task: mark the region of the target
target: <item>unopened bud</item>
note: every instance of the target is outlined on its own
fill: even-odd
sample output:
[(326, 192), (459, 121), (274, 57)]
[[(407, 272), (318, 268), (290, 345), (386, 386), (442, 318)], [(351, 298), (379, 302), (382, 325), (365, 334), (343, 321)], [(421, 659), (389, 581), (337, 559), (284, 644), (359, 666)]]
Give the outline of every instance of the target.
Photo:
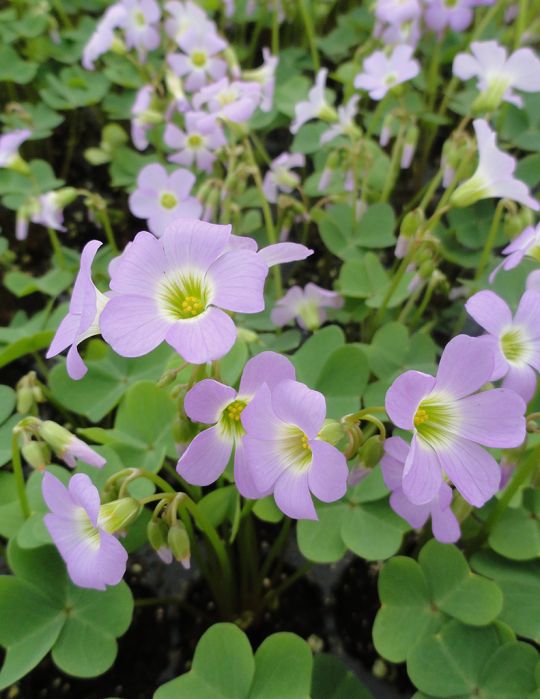
[(344, 436), (344, 431), (341, 423), (332, 419), (326, 419), (320, 432), (319, 433), (318, 438), (335, 446)]
[(423, 226), (425, 222), (425, 215), (423, 209), (417, 208), (407, 213), (404, 217), (401, 224), (399, 234), (406, 238), (413, 238)]
[(137, 519), (142, 509), (142, 507), (138, 501), (131, 497), (125, 497), (106, 503), (100, 507), (98, 522), (99, 526), (111, 533), (125, 529)]
[(54, 194), (55, 201), (59, 208), (64, 208), (73, 202), (77, 198), (78, 194), (78, 190), (73, 187), (65, 187), (55, 191)]
[(365, 468), (375, 468), (382, 458), (384, 451), (383, 441), (379, 435), (373, 435), (362, 445), (358, 453), (359, 459)]
[(187, 444), (196, 436), (196, 429), (195, 425), (186, 419), (178, 416), (173, 423), (172, 430), (173, 438), (176, 444)]
[(178, 375), (178, 369), (171, 369), (164, 372), (158, 381), (157, 386), (161, 388), (165, 388), (171, 385), (176, 379)]
[(415, 125), (411, 125), (407, 131), (403, 148), (400, 165), (401, 169), (408, 169), (412, 162), (417, 145), (419, 136), (419, 128)]
[(533, 212), (527, 206), (515, 212), (506, 212), (504, 219), (504, 232), (508, 239), (512, 239), (521, 233), (524, 229), (533, 224), (534, 219)]
[(386, 147), (390, 141), (392, 134), (393, 130), (393, 126), (395, 119), (392, 113), (388, 113), (384, 118), (380, 134), (379, 141), (381, 147)]
[(152, 518), (148, 523), (147, 528), (147, 535), (149, 543), (154, 550), (157, 551), (167, 546), (168, 527), (165, 521), (161, 518), (156, 520)]
[(177, 520), (169, 529), (167, 541), (169, 547), (175, 559), (181, 563), (184, 568), (189, 569), (190, 567), (190, 558), (191, 554), (190, 547), (190, 541), (185, 526)]
[(71, 444), (74, 437), (67, 429), (52, 421), (47, 420), (40, 423), (38, 430), (38, 432), (42, 439), (56, 452), (60, 454), (64, 453)]
[(51, 453), (50, 450), (45, 443), (32, 440), (22, 445), (21, 452), (24, 458), (31, 467), (42, 472), (50, 462)]

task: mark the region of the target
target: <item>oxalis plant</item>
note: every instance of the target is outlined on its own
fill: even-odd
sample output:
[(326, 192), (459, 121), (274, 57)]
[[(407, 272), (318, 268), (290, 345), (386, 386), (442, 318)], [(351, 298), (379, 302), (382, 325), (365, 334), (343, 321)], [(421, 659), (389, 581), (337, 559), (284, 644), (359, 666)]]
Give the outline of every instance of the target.
[[(64, 696), (89, 697), (79, 679), (100, 676), (114, 665), (120, 637), (138, 632), (135, 644), (147, 644), (145, 633), (127, 630), (146, 606), (180, 610), (205, 620), (189, 640), (190, 654), (132, 693), (123, 679), (108, 688), (128, 699), (364, 699), (389, 696), (503, 699), (531, 699), (540, 693), (540, 497), (540, 400), (536, 394), (540, 364), (540, 204), (534, 192), (540, 181), (540, 61), (535, 51), (540, 29), (539, 0), (376, 0), (373, 4), (334, 0), (94, 0), (11, 0), (0, 12), (0, 80), (2, 84), (0, 191), (3, 206), (0, 260), (4, 271), (0, 357), (6, 384), (0, 387), (0, 565), (0, 644), (4, 650), (0, 687), (8, 696), (41, 697), (37, 676), (54, 663)], [(352, 571), (353, 649), (299, 631), (289, 612), (307, 590), (334, 575), (333, 600), (339, 605), (344, 588), (335, 582), (343, 570)], [(161, 579), (166, 568), (170, 588), (141, 596), (126, 583), (135, 567)], [(368, 628), (373, 648), (355, 657), (354, 642)], [(310, 612), (327, 623), (333, 608), (324, 604)], [(377, 582), (376, 612), (364, 592)]]

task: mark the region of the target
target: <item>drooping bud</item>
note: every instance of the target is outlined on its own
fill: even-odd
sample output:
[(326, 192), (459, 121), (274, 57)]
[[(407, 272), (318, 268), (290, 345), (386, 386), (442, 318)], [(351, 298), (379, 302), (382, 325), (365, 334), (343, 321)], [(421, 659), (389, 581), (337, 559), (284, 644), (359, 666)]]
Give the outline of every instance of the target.
[(148, 523), (147, 528), (147, 536), (149, 543), (156, 552), (163, 548), (167, 547), (168, 526), (162, 518), (156, 519), (152, 518)]
[(167, 539), (168, 545), (175, 559), (180, 562), (185, 569), (190, 569), (190, 558), (191, 554), (189, 537), (183, 523), (177, 521), (170, 527)]
[(30, 414), (37, 415), (37, 404), (44, 401), (43, 393), (37, 382), (37, 376), (35, 372), (31, 371), (20, 379), (17, 383), (16, 387), (17, 403), (17, 412), (22, 415)]
[(394, 115), (390, 112), (391, 113), (386, 114), (383, 121), (379, 139), (379, 143), (382, 147), (386, 147), (390, 141), (393, 131), (393, 127), (395, 119)]
[(401, 169), (408, 169), (412, 162), (417, 145), (419, 136), (419, 128), (415, 125), (411, 125), (407, 131), (405, 138), (400, 165)]
[(21, 452), (24, 458), (31, 467), (39, 471), (43, 471), (50, 462), (50, 458), (51, 454), (50, 450), (44, 442), (31, 440), (22, 445)]
[(361, 447), (358, 453), (359, 459), (363, 466), (370, 469), (375, 468), (382, 458), (384, 451), (383, 441), (379, 435), (374, 435), (369, 438), (366, 441)]
[(335, 446), (344, 436), (345, 432), (341, 423), (332, 419), (326, 419), (321, 430), (318, 435), (318, 438)]
[(527, 207), (524, 207), (515, 211), (508, 210), (505, 214), (504, 219), (504, 233), (509, 239), (513, 239), (529, 226), (533, 225), (534, 217), (532, 210)]
[(40, 423), (37, 431), (39, 435), (66, 464), (73, 468), (77, 465), (77, 460), (81, 460), (100, 469), (106, 463), (106, 459), (99, 454), (65, 428), (52, 421), (48, 420)]
[(400, 227), (400, 235), (409, 238), (414, 237), (423, 226), (425, 222), (425, 214), (422, 208), (417, 208), (405, 214)]
[(124, 497), (117, 500), (112, 501), (102, 505), (99, 512), (98, 525), (110, 533), (118, 532), (125, 529), (137, 519), (143, 508), (138, 501), (131, 497)]

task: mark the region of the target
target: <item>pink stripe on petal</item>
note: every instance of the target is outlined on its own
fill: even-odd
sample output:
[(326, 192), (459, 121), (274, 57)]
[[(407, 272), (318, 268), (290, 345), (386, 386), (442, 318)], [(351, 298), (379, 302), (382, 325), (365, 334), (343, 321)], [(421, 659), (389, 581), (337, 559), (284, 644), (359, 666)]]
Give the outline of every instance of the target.
[(206, 424), (213, 424), (217, 422), (221, 416), (221, 413), (227, 404), (234, 400), (236, 396), (236, 391), (232, 388), (212, 379), (204, 379), (193, 386), (186, 395), (184, 401), (184, 408), (188, 416), (194, 421)]
[(501, 470), (498, 464), (489, 452), (476, 444), (465, 439), (458, 439), (443, 449), (438, 450), (441, 463), (448, 477), (467, 501), (476, 507), (480, 507), (492, 497), (498, 491), (501, 478)]
[(293, 469), (289, 469), (281, 475), (277, 481), (274, 490), (274, 498), (278, 507), (283, 513), (292, 518), (301, 519), (317, 520), (318, 519), (308, 485), (308, 471), (297, 472)]
[(404, 495), (414, 504), (419, 505), (430, 503), (438, 493), (442, 482), (440, 459), (433, 449), (422, 441), (415, 435), (412, 440), (411, 447), (404, 469), (402, 485)]
[(432, 390), (435, 384), (435, 379), (430, 375), (420, 372), (411, 370), (403, 373), (394, 381), (386, 393), (385, 404), (387, 413), (394, 424), (403, 429), (410, 430), (414, 429), (413, 419), (419, 404), (421, 400), (427, 396)]
[(319, 392), (311, 389), (301, 382), (286, 380), (277, 384), (272, 391), (272, 405), (277, 416), (286, 423), (299, 427), (309, 439), (315, 438), (321, 429), (326, 415), (326, 402), (324, 396)]
[(177, 464), (177, 472), (190, 483), (194, 485), (205, 486), (215, 482), (224, 471), (231, 455), (233, 443), (222, 434), (220, 427), (216, 426), (205, 430), (196, 436), (189, 445)]
[(169, 327), (165, 340), (188, 362), (194, 364), (201, 364), (222, 358), (233, 347), (237, 334), (236, 327), (230, 316), (219, 309), (211, 307), (202, 314), (192, 319), (179, 321)]
[(127, 357), (135, 357), (144, 355), (156, 348), (164, 341), (171, 326), (171, 322), (166, 320), (160, 315), (155, 300), (141, 296), (123, 295), (110, 298), (100, 317), (100, 326), (103, 337), (119, 355)]
[(312, 452), (312, 462), (308, 472), (308, 482), (311, 492), (320, 500), (324, 502), (333, 502), (343, 497), (347, 489), (347, 478), (349, 473), (345, 457), (340, 451), (330, 444), (321, 440), (313, 440), (310, 444)]
[(472, 394), (480, 388), (491, 379), (495, 362), (492, 350), (481, 338), (472, 338), (465, 335), (457, 335), (446, 346), (441, 357), (434, 387), (434, 392), (446, 392), (454, 398), (459, 398)]
[(493, 292), (488, 290), (484, 290), (473, 295), (465, 304), (466, 309), (470, 316), (483, 328), (490, 333), (498, 336), (504, 327), (512, 322), (512, 314), (506, 302)]

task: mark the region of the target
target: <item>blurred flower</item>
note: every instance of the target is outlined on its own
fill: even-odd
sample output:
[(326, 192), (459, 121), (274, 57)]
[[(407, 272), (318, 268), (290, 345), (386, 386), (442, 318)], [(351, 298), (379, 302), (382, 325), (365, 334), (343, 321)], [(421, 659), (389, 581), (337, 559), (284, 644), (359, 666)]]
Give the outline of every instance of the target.
[(61, 322), (57, 330), (46, 355), (47, 359), (52, 358), (69, 347), (67, 355), (67, 372), (71, 378), (77, 380), (82, 378), (87, 372), (87, 368), (82, 360), (78, 351), (78, 346), (83, 340), (100, 333), (99, 323), (101, 314), (108, 301), (107, 297), (96, 288), (91, 278), (91, 267), (97, 251), (102, 244), (100, 241), (92, 240), (85, 245), (81, 254), (80, 268), (75, 281), (68, 313)]
[(244, 437), (244, 447), (246, 462), (256, 487), (262, 493), (273, 493), (277, 505), (287, 516), (298, 519), (317, 519), (311, 493), (324, 502), (332, 502), (344, 496), (347, 488), (348, 467), (344, 455), (332, 445), (318, 438), (326, 416), (326, 403), (323, 395), (294, 380), (288, 379), (278, 383), (271, 388), (266, 383), (261, 386), (252, 400), (241, 413), (241, 421), (246, 433)]
[(459, 523), (451, 508), (452, 498), (452, 489), (447, 483), (441, 482), (439, 490), (431, 501), (420, 505), (412, 503), (403, 492), (402, 483), (404, 469), (408, 458), (410, 449), (408, 444), (399, 437), (392, 437), (384, 441), (385, 454), (381, 462), (382, 475), (386, 485), (391, 490), (390, 503), (392, 509), (412, 527), (416, 529), (423, 527), (430, 516), (434, 538), (443, 543), (455, 543), (461, 535)]
[(468, 206), (482, 199), (496, 197), (505, 198), (516, 201), (534, 210), (540, 210), (540, 204), (532, 197), (526, 184), (513, 176), (516, 166), (516, 159), (496, 147), (496, 134), (484, 119), (475, 119), (473, 124), (477, 139), (479, 162), (475, 173), (455, 190), (450, 199), (450, 204), (459, 207)]
[(94, 62), (111, 48), (115, 41), (115, 29), (124, 26), (127, 18), (127, 10), (122, 4), (117, 3), (110, 6), (105, 12), (102, 18), (98, 23), (94, 32), (85, 46), (83, 50), (81, 62), (84, 68), (90, 71), (94, 70)]
[(151, 110), (151, 105), (155, 92), (153, 85), (146, 85), (139, 89), (136, 95), (134, 103), (131, 109), (132, 118), (131, 123), (131, 136), (135, 147), (139, 150), (143, 150), (147, 148), (149, 144), (147, 136), (147, 131), (162, 120), (161, 114), (155, 110)]
[(346, 104), (339, 107), (337, 111), (338, 122), (329, 127), (326, 131), (321, 134), (320, 143), (324, 145), (340, 135), (351, 135), (349, 136), (359, 135), (360, 131), (354, 122), (356, 116), (358, 112), (358, 107), (359, 95), (353, 95)]
[(426, 8), (424, 12), (424, 21), (429, 28), (439, 33), (448, 27), (457, 32), (463, 31), (471, 24), (473, 17), (473, 3), (469, 0), (428, 0)]
[(510, 270), (518, 266), (526, 256), (540, 262), (540, 223), (535, 227), (529, 226), (522, 231), (508, 246), (503, 249), (502, 254), (507, 257), (494, 269), (489, 278), (491, 284), (501, 268), (506, 271)]
[(215, 33), (215, 24), (208, 17), (202, 8), (190, 0), (186, 2), (181, 2), (177, 0), (171, 0), (164, 5), (165, 9), (169, 14), (165, 21), (165, 30), (169, 37), (178, 43), (181, 38), (190, 30), (194, 30), (200, 33)]
[(279, 61), (278, 56), (273, 56), (268, 48), (264, 47), (262, 50), (264, 60), (263, 65), (256, 69), (243, 71), (242, 76), (244, 80), (257, 82), (261, 85), (262, 91), (262, 99), (260, 107), (263, 112), (269, 112), (272, 108), (275, 85), (275, 74)]
[(166, 340), (188, 363), (200, 364), (221, 358), (230, 350), (236, 338), (236, 326), (227, 311), (242, 313), (257, 313), (264, 309), (264, 284), (269, 268), (256, 252), (245, 250), (225, 251), (231, 237), (230, 226), (214, 225), (200, 221), (179, 219), (168, 226), (159, 240), (145, 231), (139, 233), (111, 270), (111, 288), (113, 293), (101, 318), (102, 336), (119, 355), (128, 357), (143, 356)]
[(233, 449), (235, 449), (234, 466), (235, 484), (243, 497), (255, 499), (267, 494), (259, 492), (246, 465), (243, 443), (245, 432), (240, 419), (241, 414), (263, 383), (271, 387), (280, 381), (287, 379), (295, 379), (295, 370), (291, 362), (283, 356), (273, 352), (267, 351), (259, 354), (249, 360), (244, 367), (238, 392), (234, 389), (211, 379), (206, 379), (196, 384), (186, 395), (184, 402), (185, 412), (193, 421), (214, 426), (199, 433), (189, 445), (178, 462), (177, 472), (191, 484), (205, 486), (215, 482), (224, 471), (229, 461)]
[(364, 60), (362, 72), (355, 77), (354, 86), (359, 89), (363, 89), (369, 92), (369, 96), (374, 100), (380, 100), (394, 87), (415, 77), (419, 72), (420, 68), (418, 62), (412, 58), (413, 48), (406, 45), (395, 46), (389, 57), (382, 51), (376, 51)]
[(39, 196), (38, 200), (38, 207), (31, 217), (32, 222), (60, 231), (66, 230), (63, 224), (63, 210), (64, 206), (75, 198), (77, 191), (72, 188), (64, 188), (59, 190), (48, 192)]
[(494, 41), (483, 42), (472, 42), (470, 47), (472, 55), (468, 53), (458, 53), (454, 59), (453, 66), (453, 74), (463, 80), (468, 80), (474, 76), (478, 78), (477, 87), (481, 93), (473, 106), (491, 111), (497, 108), (502, 101), (510, 102), (520, 107), (524, 104), (521, 97), (513, 92), (513, 88), (528, 92), (540, 92), (540, 61), (530, 48), (520, 48), (508, 57), (507, 49)]
[(328, 73), (327, 68), (323, 68), (317, 73), (315, 85), (310, 89), (307, 100), (300, 102), (295, 105), (295, 117), (290, 127), (291, 133), (296, 134), (301, 126), (312, 119), (319, 118), (328, 121), (333, 121), (337, 119), (337, 114), (335, 110), (327, 101), (325, 95), (326, 82)]
[(304, 167), (305, 163), (305, 156), (300, 153), (291, 154), (287, 152), (284, 152), (271, 162), (269, 170), (266, 173), (264, 178), (263, 187), (264, 192), (268, 201), (272, 203), (276, 203), (278, 196), (278, 192), (290, 193), (296, 188), (300, 181), (300, 177), (297, 173), (292, 172), (292, 168), (300, 167)]
[(127, 14), (123, 25), (125, 33), (126, 45), (128, 49), (134, 48), (137, 52), (139, 60), (144, 63), (148, 52), (157, 48), (160, 43), (160, 35), (158, 25), (161, 15), (160, 7), (155, 0), (121, 0), (121, 4), (125, 9)]
[(308, 283), (303, 289), (299, 286), (295, 286), (289, 289), (283, 298), (277, 301), (271, 313), (272, 322), (280, 328), (296, 318), (299, 325), (306, 330), (314, 331), (326, 321), (326, 308), (340, 309), (345, 301), (338, 293), (324, 289), (312, 283)]
[(540, 292), (540, 270), (535, 270), (528, 275), (526, 283), (526, 287), (528, 290), (532, 290)]
[(109, 585), (116, 585), (121, 581), (125, 572), (128, 555), (124, 548), (113, 535), (101, 527), (99, 523), (100, 500), (98, 490), (86, 474), (77, 474), (72, 477), (67, 488), (58, 478), (47, 472), (43, 475), (42, 488), (43, 497), (50, 512), (44, 516), (44, 522), (54, 543), (67, 566), (68, 574), (73, 582), (81, 587), (103, 590)]
[(200, 112), (186, 112), (185, 117), (185, 132), (172, 123), (167, 125), (164, 134), (164, 143), (178, 152), (168, 156), (168, 161), (189, 167), (195, 163), (198, 169), (209, 172), (216, 157), (214, 151), (226, 145), (227, 141), (222, 128), (216, 120), (212, 121), (206, 120), (204, 129), (201, 124), (201, 117), (207, 116)]
[(380, 21), (392, 24), (399, 24), (419, 17), (421, 10), (421, 6), (418, 0), (376, 0), (375, 7), (375, 16)]
[(129, 195), (129, 208), (134, 215), (140, 218), (148, 220), (148, 226), (151, 232), (157, 237), (161, 237), (167, 225), (178, 219), (195, 219), (202, 213), (202, 204), (190, 194), (196, 178), (193, 173), (185, 169), (177, 169), (169, 175), (162, 165), (156, 163), (147, 165), (140, 171), (137, 180), (137, 189)]
[(393, 382), (386, 395), (386, 409), (390, 418), (399, 428), (413, 432), (411, 447), (404, 466), (402, 486), (405, 495), (414, 505), (430, 504), (440, 491), (443, 469), (464, 498), (472, 505), (480, 507), (497, 492), (500, 480), (500, 469), (493, 456), (481, 447), (500, 448), (518, 447), (525, 438), (525, 402), (515, 392), (503, 388), (477, 392), (491, 379), (495, 365), (494, 353), (484, 339), (459, 335), (449, 342), (442, 353), (436, 377), (417, 371), (406, 371)]
[(0, 136), (0, 168), (10, 168), (19, 161), (18, 151), (19, 147), (31, 136), (31, 131), (28, 129), (20, 129), (9, 132), (6, 132)]
[(527, 404), (535, 394), (537, 386), (536, 371), (540, 371), (540, 294), (533, 290), (526, 291), (522, 296), (514, 317), (507, 303), (492, 291), (484, 290), (473, 295), (465, 304), (466, 310), (487, 333), (495, 359), (495, 363), (491, 380), (503, 378), (502, 387), (516, 391)]
[(243, 123), (249, 119), (257, 108), (261, 98), (261, 87), (257, 82), (231, 81), (224, 76), (220, 81), (202, 88), (194, 97), (193, 102), (196, 109), (200, 109), (205, 104), (211, 113), (206, 119), (201, 119), (201, 123), (204, 128), (217, 117), (235, 123)]
[(412, 47), (416, 47), (421, 35), (420, 23), (418, 19), (413, 19), (399, 23), (391, 23), (385, 26), (380, 26), (375, 29), (375, 35), (380, 37), (386, 46), (404, 45), (408, 45)]
[(187, 31), (178, 40), (178, 44), (183, 53), (168, 54), (167, 61), (174, 72), (185, 80), (185, 87), (187, 91), (195, 92), (208, 83), (209, 79), (218, 80), (225, 75), (227, 68), (225, 61), (215, 55), (227, 48), (227, 42), (214, 32)]

